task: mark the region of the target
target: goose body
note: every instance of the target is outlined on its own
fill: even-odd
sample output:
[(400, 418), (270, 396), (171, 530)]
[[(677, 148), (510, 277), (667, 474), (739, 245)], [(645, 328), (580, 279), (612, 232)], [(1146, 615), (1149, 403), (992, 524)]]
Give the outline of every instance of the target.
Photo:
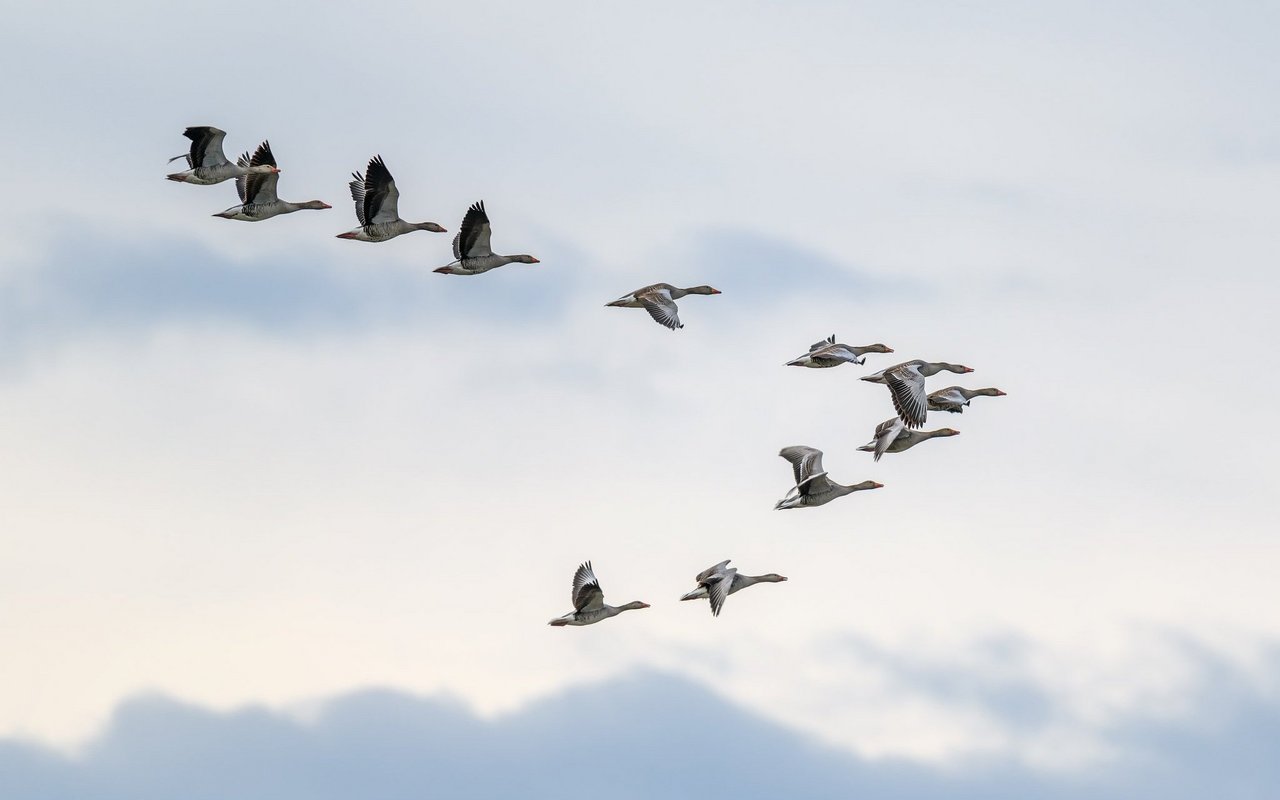
[(931, 377), (943, 371), (947, 371), (959, 374), (972, 373), (973, 369), (966, 366), (941, 362), (927, 362), (918, 359), (895, 365), (861, 377), (860, 380), (881, 384), (886, 384), (886, 374), (891, 371), (908, 366), (916, 366), (920, 374), (925, 377)]
[(186, 129), (183, 135), (192, 141), (189, 153), (171, 158), (170, 162), (185, 158), (188, 166), (187, 170), (165, 176), (169, 180), (200, 185), (213, 185), (229, 179), (242, 177), (249, 174), (265, 175), (279, 172), (274, 164), (251, 165), (243, 160), (233, 164), (227, 159), (223, 150), (223, 142), (227, 132), (211, 126), (193, 126)]
[(554, 626), (581, 626), (593, 624), (615, 616), (625, 611), (650, 607), (646, 603), (634, 601), (618, 607), (606, 605), (603, 600), (603, 591), (593, 571), (590, 561), (580, 564), (574, 575), (571, 595), (574, 611), (552, 620), (547, 624)]
[(705, 285), (686, 288), (679, 288), (667, 283), (657, 283), (634, 291), (616, 300), (606, 304), (607, 307), (644, 308), (657, 323), (672, 330), (683, 328), (675, 301), (691, 294), (708, 295), (721, 294), (719, 290)]
[(537, 264), (539, 260), (530, 255), (500, 255), (493, 253), (490, 243), (491, 237), (491, 226), (482, 200), (471, 206), (465, 215), (460, 229), (453, 242), (454, 261), (433, 271), (437, 273), (459, 275), (477, 275), (511, 263), (522, 263)]
[(927, 397), (929, 411), (943, 411), (953, 413), (962, 413), (965, 406), (969, 405), (972, 399), (979, 396), (1005, 396), (1006, 393), (993, 387), (980, 389), (968, 389), (958, 386), (954, 386), (930, 393)]
[(822, 451), (808, 446), (791, 446), (782, 449), (778, 455), (791, 463), (796, 484), (783, 499), (776, 504), (775, 510), (819, 506), (856, 491), (882, 488), (882, 484), (870, 480), (848, 486), (835, 483), (829, 479), (822, 466)]
[(355, 172), (349, 186), (360, 227), (338, 235), (337, 238), (368, 242), (382, 242), (413, 231), (422, 230), (446, 233), (446, 229), (434, 222), (411, 223), (399, 218), (398, 205), (399, 193), (392, 176), (380, 155), (369, 160), (364, 177)]
[(884, 453), (900, 453), (932, 438), (959, 435), (959, 431), (948, 428), (929, 431), (908, 430), (899, 418), (894, 418), (881, 423), (877, 428), (873, 440), (858, 448), (858, 450), (874, 453), (877, 462)]
[(679, 598), (683, 601), (709, 598), (713, 616), (718, 616), (728, 595), (758, 583), (787, 581), (786, 577), (773, 573), (757, 576), (748, 576), (740, 574), (737, 569), (728, 567), (730, 560), (726, 560), (699, 573), (695, 578), (698, 587)]
[(268, 166), (275, 168), (276, 163), (268, 142), (264, 141), (257, 149), (251, 159), (243, 154), (237, 163), (246, 168), (246, 173), (236, 179), (236, 188), (242, 203), (212, 216), (236, 220), (254, 222), (305, 209), (330, 209), (329, 205), (320, 201), (297, 203), (280, 200), (277, 195), (278, 170), (264, 173), (250, 171), (253, 167)]
[(867, 353), (892, 353), (893, 349), (879, 343), (860, 347), (835, 342), (834, 334), (826, 339), (811, 345), (808, 353), (786, 363), (787, 366), (799, 366), (813, 368), (829, 368), (838, 366), (844, 363), (863, 364)]

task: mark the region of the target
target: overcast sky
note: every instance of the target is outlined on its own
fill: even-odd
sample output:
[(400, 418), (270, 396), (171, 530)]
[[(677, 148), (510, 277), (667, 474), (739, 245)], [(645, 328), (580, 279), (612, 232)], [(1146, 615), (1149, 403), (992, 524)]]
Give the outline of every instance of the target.
[[(0, 737), (73, 754), (99, 738), (122, 699), (155, 691), (216, 712), (257, 704), (296, 720), (327, 698), (372, 686), (451, 696), (481, 718), (513, 714), (562, 691), (656, 671), (844, 758), (943, 771), (995, 760), (1040, 781), (1130, 762), (1138, 740), (1116, 730), (1188, 731), (1209, 738), (1231, 726), (1201, 700), (1224, 692), (1279, 716), (1275, 431), (1264, 409), (1280, 388), (1274, 369), (1280, 71), (1273, 53), (1280, 12), (1258, 4), (787, 3), (395, 5), (281, 11), (241, 2), (186, 13), (162, 3), (6, 5), (0, 39), (0, 131), (10, 189), (0, 201)], [(210, 217), (235, 201), (231, 183), (206, 188), (163, 181), (188, 124), (223, 127), (229, 156), (269, 138), (281, 167), (280, 195), (334, 205), (250, 225)], [(1009, 392), (928, 424), (963, 432), (875, 462), (857, 449), (892, 412), (886, 391), (856, 376), (915, 357), (968, 364), (975, 373), (930, 380)], [(378, 152), (397, 178), (402, 216), (449, 227), (372, 246), (333, 238), (356, 224), (344, 181)], [(471, 279), (436, 275), (468, 203), (486, 200), (496, 250), (541, 258)], [(819, 509), (774, 513), (792, 478), (779, 447), (818, 446), (835, 481), (886, 484)], [(568, 611), (573, 568), (591, 558), (611, 603), (639, 599), (654, 606), (587, 629), (548, 629), (546, 620)], [(745, 573), (781, 572), (791, 580), (733, 596), (720, 619), (679, 598), (700, 569), (728, 557)], [(682, 331), (603, 303), (653, 281), (715, 285), (723, 295), (681, 300)], [(829, 371), (780, 366), (831, 332), (846, 343), (887, 342), (897, 353)]]

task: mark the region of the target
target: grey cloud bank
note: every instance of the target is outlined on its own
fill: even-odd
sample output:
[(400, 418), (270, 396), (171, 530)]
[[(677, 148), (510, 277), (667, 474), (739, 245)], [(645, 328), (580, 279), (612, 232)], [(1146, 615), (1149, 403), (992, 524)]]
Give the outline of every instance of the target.
[(1123, 753), (1115, 762), (1086, 773), (1044, 773), (1003, 761), (941, 767), (903, 760), (867, 760), (829, 748), (733, 705), (694, 683), (664, 673), (642, 672), (538, 701), (515, 713), (486, 722), (455, 703), (384, 690), (359, 691), (325, 702), (312, 721), (303, 722), (256, 707), (220, 715), (159, 696), (138, 697), (120, 705), (105, 732), (74, 759), (18, 742), (0, 743), (0, 773), (5, 776), (6, 796), (28, 800), (198, 800), (233, 797), (242, 800), (316, 800), (445, 797), (562, 797), (584, 787), (600, 798), (704, 797), (727, 791), (740, 798), (808, 797), (1013, 798), (1265, 798), (1280, 782), (1280, 766), (1268, 751), (1280, 735), (1280, 705), (1263, 697), (1209, 690), (1197, 703), (1213, 709), (1214, 725), (1192, 729), (1175, 722), (1138, 721), (1112, 730), (1111, 743)]

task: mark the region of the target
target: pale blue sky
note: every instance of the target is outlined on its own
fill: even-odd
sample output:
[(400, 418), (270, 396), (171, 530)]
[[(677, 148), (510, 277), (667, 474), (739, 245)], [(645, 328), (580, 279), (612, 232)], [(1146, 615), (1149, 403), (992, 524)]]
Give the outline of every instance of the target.
[[(583, 725), (571, 698), (675, 681), (801, 748), (825, 747), (831, 785), (909, 779), (922, 797), (1042, 790), (1044, 796), (1166, 796), (1151, 764), (1180, 762), (1192, 787), (1260, 767), (1188, 757), (1276, 727), (1279, 707), (1275, 430), (1243, 409), (1280, 391), (1273, 360), (1280, 70), (1272, 55), (1278, 12), (1255, 4), (727, 4), (635, 6), (387, 4), (297, 12), (232, 3), (214, 13), (141, 3), (6, 7), (0, 49), (10, 192), (0, 196), (0, 578), (0, 734), (20, 768), (95, 787), (104, 748), (137, 746), (112, 711), (140, 692), (191, 705), (225, 753), (244, 745), (220, 714), (252, 705), (314, 757), (310, 722), (329, 699), (383, 686), (398, 697), (447, 695), (509, 743), (535, 729), (510, 725), (554, 709)], [(977, 370), (952, 382), (1010, 393), (943, 420), (963, 434), (877, 463), (855, 450), (892, 411), (882, 389), (856, 381), (860, 369), (797, 370), (780, 365), (832, 331), (844, 342), (887, 342), (902, 356), (962, 362)], [(235, 192), (162, 180), (190, 124), (224, 127), (230, 154), (269, 138), (282, 167), (281, 195), (335, 206), (248, 226), (211, 218)], [(344, 179), (380, 152), (398, 179), (403, 216), (449, 227), (372, 246), (332, 238), (354, 224)], [(774, 514), (791, 476), (776, 450), (792, 443), (822, 447), (834, 478), (887, 485), (819, 510)], [(541, 258), (471, 280), (435, 276), (467, 204), (485, 199), (497, 249)], [(585, 630), (549, 630), (544, 621), (567, 610), (571, 570), (590, 557), (611, 600), (644, 599), (654, 607)], [(700, 569), (727, 557), (746, 572), (781, 572), (792, 580), (737, 595), (720, 619), (676, 600)], [(603, 303), (655, 280), (717, 286), (724, 295), (683, 300), (681, 332)], [(676, 723), (681, 710), (625, 701), (614, 712), (641, 731)], [(663, 746), (612, 767), (658, 781)], [(717, 754), (717, 770), (749, 769), (766, 742)]]

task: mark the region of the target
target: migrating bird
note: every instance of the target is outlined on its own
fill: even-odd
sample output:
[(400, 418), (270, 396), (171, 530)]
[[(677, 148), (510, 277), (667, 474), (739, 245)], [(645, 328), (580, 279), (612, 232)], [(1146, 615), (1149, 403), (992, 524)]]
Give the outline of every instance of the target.
[(960, 373), (972, 372), (972, 368), (940, 362), (927, 362), (917, 359), (885, 369), (861, 378), (861, 380), (888, 385), (895, 410), (908, 428), (918, 428), (924, 426), (927, 416), (928, 402), (925, 390), (925, 378), (944, 370)]
[(410, 223), (400, 218), (398, 212), (399, 193), (392, 176), (379, 154), (369, 161), (363, 178), (357, 173), (352, 173), (353, 180), (348, 183), (360, 227), (338, 235), (337, 238), (369, 242), (383, 242), (412, 231), (423, 230), (440, 233), (446, 232), (445, 228), (434, 222)]
[(572, 600), (574, 611), (552, 620), (548, 624), (552, 626), (580, 626), (593, 624), (612, 617), (628, 610), (648, 608), (649, 604), (635, 601), (616, 607), (604, 604), (602, 590), (589, 561), (580, 565), (576, 571), (573, 579)]
[(466, 213), (460, 229), (453, 242), (454, 261), (445, 266), (435, 269), (436, 273), (460, 275), (476, 275), (512, 263), (540, 263), (538, 259), (526, 254), (508, 256), (494, 254), (490, 246), (491, 228), (482, 200), (470, 206)]
[[(246, 173), (236, 179), (236, 188), (242, 203), (212, 216), (243, 221), (260, 221), (284, 214), (306, 209), (322, 210), (332, 208), (327, 204), (318, 200), (296, 203), (280, 200), (277, 196), (278, 170), (268, 142), (264, 141), (249, 160), (243, 154), (237, 163), (246, 169)], [(252, 171), (255, 167), (271, 166), (272, 170), (265, 173)]]
[(893, 353), (893, 349), (878, 343), (860, 347), (835, 342), (835, 334), (811, 346), (808, 353), (786, 363), (787, 366), (799, 366), (813, 368), (825, 368), (836, 367), (843, 363), (864, 364), (866, 353)]
[(667, 283), (657, 283), (637, 290), (605, 305), (609, 307), (644, 308), (657, 323), (672, 330), (684, 327), (678, 316), (678, 308), (675, 301), (688, 295), (711, 295), (722, 294), (719, 290), (706, 285), (684, 288), (679, 288)]
[(831, 482), (822, 466), (822, 451), (808, 446), (792, 446), (781, 449), (779, 455), (791, 463), (796, 484), (783, 499), (776, 504), (775, 510), (819, 506), (856, 491), (882, 488), (883, 484), (868, 480), (861, 483), (847, 486)]
[(958, 436), (960, 432), (950, 428), (946, 428), (930, 431), (918, 431), (908, 430), (900, 418), (895, 417), (881, 423), (876, 429), (873, 440), (858, 448), (859, 451), (873, 452), (875, 456), (874, 460), (878, 461), (884, 453), (900, 453), (924, 441), (937, 437)]
[(725, 560), (703, 571), (696, 576), (697, 588), (683, 595), (679, 600), (684, 601), (709, 598), (712, 616), (718, 616), (728, 595), (758, 583), (787, 581), (786, 577), (773, 573), (757, 576), (748, 576), (740, 574), (737, 569), (727, 567), (731, 560)]
[(238, 178), (248, 174), (271, 174), (279, 171), (275, 164), (262, 164), (254, 166), (239, 162), (231, 164), (223, 152), (223, 141), (227, 133), (213, 126), (194, 126), (186, 128), (183, 135), (192, 141), (189, 153), (171, 158), (170, 162), (185, 158), (189, 168), (185, 171), (167, 175), (167, 180), (202, 185), (213, 185), (232, 178)]
[(957, 386), (953, 386), (930, 393), (927, 398), (929, 411), (943, 411), (953, 413), (963, 413), (964, 407), (969, 405), (972, 399), (979, 396), (1006, 396), (1005, 392), (995, 388), (969, 389)]

